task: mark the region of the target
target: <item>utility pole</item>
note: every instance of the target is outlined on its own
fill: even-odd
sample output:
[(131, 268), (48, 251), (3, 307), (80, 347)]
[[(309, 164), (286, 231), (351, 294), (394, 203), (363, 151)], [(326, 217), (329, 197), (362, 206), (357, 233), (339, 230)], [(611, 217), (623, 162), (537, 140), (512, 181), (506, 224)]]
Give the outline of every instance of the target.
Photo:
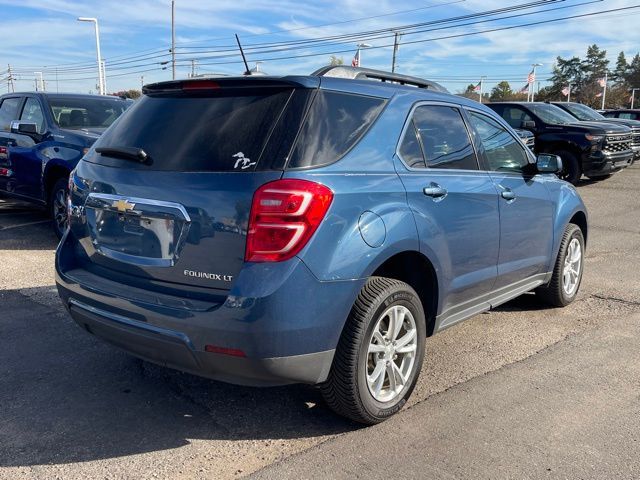
[(392, 66), (392, 73), (396, 73), (395, 72), (397, 53), (399, 49), (399, 43), (401, 36), (402, 38), (402, 33), (396, 32), (394, 34), (394, 45), (393, 49)]
[(59, 87), (58, 74), (58, 70), (57, 66), (55, 70), (56, 86), (56, 93), (59, 93)]
[(8, 92), (14, 93), (15, 91), (14, 83), (14, 79), (12, 75), (11, 66), (12, 65), (8, 64)]
[(197, 60), (193, 59), (191, 61), (191, 78), (194, 78), (196, 75), (196, 61)]
[(141, 91), (144, 85), (144, 75), (141, 75), (140, 80), (141, 78)]
[[(43, 73), (39, 71), (34, 73), (39, 76), (36, 79), (36, 91), (44, 91), (44, 86)], [(39, 84), (38, 82), (39, 79)]]
[(172, 66), (172, 79), (175, 80), (176, 76), (175, 53), (175, 0), (172, 0), (171, 3), (171, 44)]

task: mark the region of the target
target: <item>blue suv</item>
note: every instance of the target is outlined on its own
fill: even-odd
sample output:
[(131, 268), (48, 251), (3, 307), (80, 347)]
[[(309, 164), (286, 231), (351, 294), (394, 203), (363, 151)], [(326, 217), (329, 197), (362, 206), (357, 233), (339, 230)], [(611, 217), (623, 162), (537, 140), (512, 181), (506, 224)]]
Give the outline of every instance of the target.
[(71, 94), (54, 94), (43, 92), (11, 93), (0, 97), (0, 192), (15, 197), (48, 207), (56, 234), (61, 238), (66, 226), (66, 194), (69, 173), (99, 136), (131, 103), (118, 97)]
[(144, 97), (109, 128), (77, 166), (70, 179), (69, 228), (57, 249), (56, 262), (58, 292), (73, 319), (89, 332), (143, 359), (211, 378), (245, 385), (318, 384), (332, 409), (358, 422), (377, 424), (402, 408), (414, 387), (422, 365), (426, 337), (534, 289), (547, 304), (564, 307), (575, 299), (582, 277), (587, 225), (586, 209), (574, 187), (553, 175), (562, 167), (558, 156), (533, 154), (502, 119), (484, 105), (448, 94), (432, 82), (368, 70), (340, 66), (308, 76), (196, 79), (147, 85)]

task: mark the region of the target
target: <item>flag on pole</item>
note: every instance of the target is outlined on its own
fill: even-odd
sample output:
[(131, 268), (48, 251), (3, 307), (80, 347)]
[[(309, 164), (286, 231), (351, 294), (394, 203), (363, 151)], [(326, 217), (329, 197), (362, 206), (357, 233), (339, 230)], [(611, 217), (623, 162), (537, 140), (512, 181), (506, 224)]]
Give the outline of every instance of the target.
[(564, 87), (561, 92), (564, 96), (568, 96), (570, 92), (570, 88), (568, 87)]
[(597, 94), (594, 96), (597, 98), (599, 98), (603, 96), (603, 93), (601, 92)]
[(607, 82), (606, 76), (602, 78), (601, 77), (598, 81), (599, 86), (604, 88), (606, 86)]
[(529, 89), (529, 83), (528, 83), (518, 91), (520, 92), (518, 93), (528, 93)]
[(359, 67), (360, 65), (360, 49), (358, 48), (353, 58), (351, 63), (352, 67)]
[(527, 79), (527, 83), (530, 84), (536, 83), (535, 82), (535, 72), (533, 69), (528, 75)]
[(476, 92), (480, 92), (482, 83), (483, 82), (479, 82), (478, 84), (474, 86), (473, 91)]

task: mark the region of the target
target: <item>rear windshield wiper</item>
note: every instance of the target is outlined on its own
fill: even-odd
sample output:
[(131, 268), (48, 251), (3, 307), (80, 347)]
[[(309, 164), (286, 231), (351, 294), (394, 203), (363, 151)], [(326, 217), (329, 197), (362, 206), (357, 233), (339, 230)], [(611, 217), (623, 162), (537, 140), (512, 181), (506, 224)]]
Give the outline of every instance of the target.
[(151, 164), (151, 159), (147, 153), (142, 148), (132, 147), (98, 147), (94, 150), (99, 154), (111, 157), (136, 161), (140, 163), (147, 164)]

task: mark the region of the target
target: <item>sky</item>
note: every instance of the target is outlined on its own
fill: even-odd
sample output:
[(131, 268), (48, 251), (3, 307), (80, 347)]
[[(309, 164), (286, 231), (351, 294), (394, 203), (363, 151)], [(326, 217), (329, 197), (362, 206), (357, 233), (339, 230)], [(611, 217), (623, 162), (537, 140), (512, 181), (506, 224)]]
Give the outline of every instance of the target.
[[(233, 35), (238, 34), (245, 48), (250, 68), (263, 59), (260, 68), (271, 75), (307, 74), (328, 63), (332, 53), (350, 65), (358, 41), (372, 45), (361, 52), (362, 66), (390, 71), (393, 39), (387, 31), (380, 35), (365, 35), (356, 39), (337, 39), (322, 45), (297, 43), (294, 49), (284, 50), (281, 42), (296, 42), (323, 37), (382, 29), (395, 29), (401, 32), (407, 25), (434, 21), (527, 3), (535, 0), (433, 0), (429, 1), (375, 0), (296, 1), (292, 0), (176, 0), (176, 36), (177, 78), (186, 78), (190, 73), (194, 59), (197, 74), (223, 73), (240, 74), (244, 69)], [(17, 91), (34, 90), (36, 73), (42, 71), (47, 91), (96, 92), (97, 74), (94, 25), (76, 21), (79, 16), (96, 17), (99, 21), (102, 56), (105, 61), (107, 92), (140, 88), (141, 84), (171, 79), (170, 51), (171, 41), (171, 2), (167, 0), (142, 0), (125, 3), (113, 0), (0, 0), (2, 41), (0, 45), (0, 94), (7, 91), (7, 67), (11, 64)], [(613, 67), (619, 51), (624, 51), (629, 58), (640, 51), (640, 8), (511, 29), (504, 28), (556, 18), (639, 5), (640, 0), (563, 0), (545, 5), (546, 13), (539, 7), (519, 11), (520, 16), (437, 30), (434, 25), (422, 27), (422, 33), (405, 33), (401, 38), (396, 71), (437, 81), (455, 93), (485, 77), (484, 88), (488, 92), (499, 80), (508, 80), (515, 90), (524, 85), (532, 63), (541, 63), (537, 78), (543, 87), (557, 57), (584, 56), (588, 45), (595, 43), (606, 50)]]

